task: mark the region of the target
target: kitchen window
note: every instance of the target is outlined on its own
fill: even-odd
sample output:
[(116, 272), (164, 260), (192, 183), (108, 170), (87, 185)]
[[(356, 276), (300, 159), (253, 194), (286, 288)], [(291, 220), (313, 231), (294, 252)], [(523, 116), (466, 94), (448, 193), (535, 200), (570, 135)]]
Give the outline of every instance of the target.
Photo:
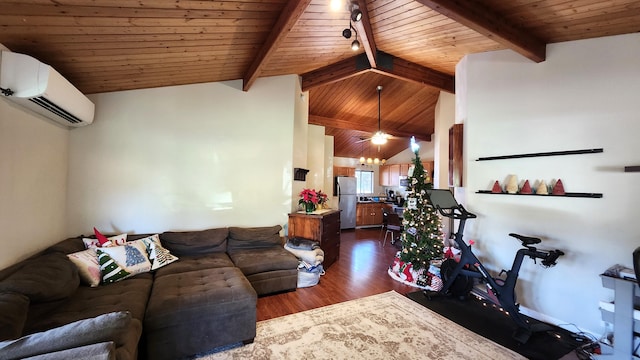
[(356, 170), (357, 186), (357, 194), (372, 194), (374, 189), (374, 172), (372, 171)]

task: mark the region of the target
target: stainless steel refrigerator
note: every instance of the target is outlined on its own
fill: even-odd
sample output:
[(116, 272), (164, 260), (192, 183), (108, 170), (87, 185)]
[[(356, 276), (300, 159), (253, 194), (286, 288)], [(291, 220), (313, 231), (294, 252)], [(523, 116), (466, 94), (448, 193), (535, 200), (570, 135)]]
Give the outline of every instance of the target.
[(357, 181), (355, 177), (350, 177), (340, 176), (336, 178), (337, 195), (339, 199), (339, 208), (341, 211), (341, 229), (346, 229), (355, 228), (356, 224), (357, 185)]

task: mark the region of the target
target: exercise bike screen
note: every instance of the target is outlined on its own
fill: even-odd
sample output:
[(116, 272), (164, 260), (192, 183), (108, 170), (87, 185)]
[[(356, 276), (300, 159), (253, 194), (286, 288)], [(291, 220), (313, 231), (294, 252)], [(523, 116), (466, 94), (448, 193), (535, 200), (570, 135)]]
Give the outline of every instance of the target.
[(433, 189), (431, 190), (427, 190), (427, 193), (431, 202), (434, 206), (438, 206), (443, 209), (448, 209), (457, 208), (458, 204), (450, 190), (444, 189)]

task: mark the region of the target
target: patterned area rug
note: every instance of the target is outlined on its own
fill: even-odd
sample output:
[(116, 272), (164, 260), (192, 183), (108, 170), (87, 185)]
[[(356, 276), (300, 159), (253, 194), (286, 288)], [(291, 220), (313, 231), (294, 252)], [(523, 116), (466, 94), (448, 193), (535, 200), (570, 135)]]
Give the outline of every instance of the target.
[(394, 291), (371, 296), (264, 321), (258, 322), (255, 343), (203, 356), (198, 358), (203, 360), (224, 359), (380, 359), (387, 358), (410, 359), (461, 359), (478, 360), (527, 359), (518, 354), (470, 331)]

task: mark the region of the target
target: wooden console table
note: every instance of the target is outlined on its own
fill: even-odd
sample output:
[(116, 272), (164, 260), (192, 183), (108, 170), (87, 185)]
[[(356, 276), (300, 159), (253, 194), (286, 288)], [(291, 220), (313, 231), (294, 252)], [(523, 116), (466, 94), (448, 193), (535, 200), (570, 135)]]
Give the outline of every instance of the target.
[(321, 247), (324, 252), (324, 258), (323, 267), (326, 269), (338, 259), (340, 247), (340, 210), (331, 210), (318, 214), (293, 213), (289, 214), (288, 227), (288, 238), (299, 237), (313, 240), (319, 242)]

